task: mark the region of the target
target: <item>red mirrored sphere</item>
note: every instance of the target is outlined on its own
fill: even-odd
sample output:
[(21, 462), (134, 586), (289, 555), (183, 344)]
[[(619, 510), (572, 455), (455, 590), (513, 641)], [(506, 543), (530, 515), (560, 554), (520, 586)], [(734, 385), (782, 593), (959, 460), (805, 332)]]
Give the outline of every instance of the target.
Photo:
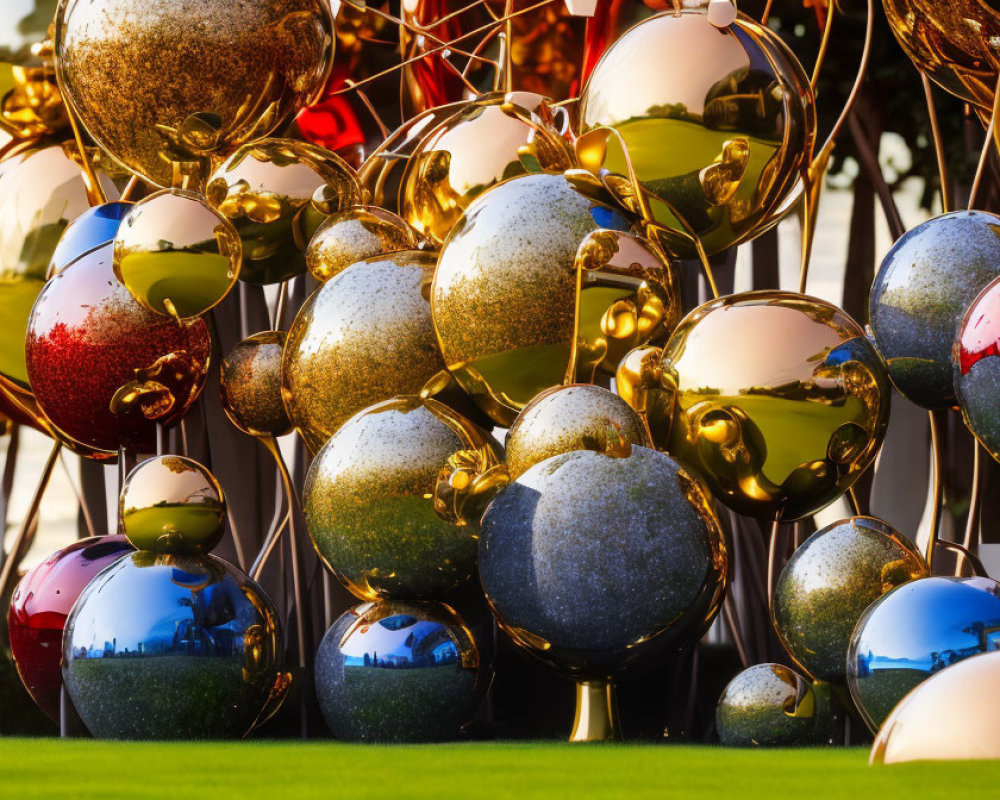
[(92, 579), (100, 572), (134, 549), (124, 536), (111, 535), (84, 539), (56, 552), (28, 572), (15, 589), (7, 617), (11, 650), (20, 676), (29, 693), (42, 710), (56, 722), (59, 718), (60, 704), (62, 639), (65, 622), (73, 604)]
[(145, 310), (116, 278), (112, 270), (112, 248), (110, 244), (89, 252), (54, 276), (42, 290), (31, 313), (26, 340), (27, 370), (30, 384), (40, 408), (63, 437), (97, 451), (96, 458), (115, 458), (120, 447), (150, 454), (155, 448), (156, 423), (168, 425), (180, 419), (201, 391), (207, 375), (211, 346), (207, 324), (201, 319), (179, 321)]

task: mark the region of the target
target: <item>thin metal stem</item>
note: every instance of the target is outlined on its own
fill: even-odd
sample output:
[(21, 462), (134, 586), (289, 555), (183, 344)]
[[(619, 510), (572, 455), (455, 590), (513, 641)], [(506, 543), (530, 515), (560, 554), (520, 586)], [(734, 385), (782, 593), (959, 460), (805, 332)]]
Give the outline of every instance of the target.
[[(972, 479), (969, 504), (963, 541), (962, 545), (965, 551), (974, 552), (978, 546), (978, 530), (981, 480), (981, 449), (977, 440), (973, 440), (974, 454)], [(956, 559), (955, 575), (959, 576), (961, 572), (961, 562)]]
[(59, 462), (77, 501), (85, 522), (89, 536), (95, 536), (95, 529), (89, 507), (84, 494), (78, 489), (67, 464), (64, 457), (64, 453), (60, 450), (59, 457)]
[(773, 610), (773, 606), (775, 586), (775, 578), (777, 555), (777, 548), (780, 529), (780, 517), (776, 517), (773, 523), (770, 531), (768, 547), (767, 582), (767, 597), (769, 613)]
[(820, 45), (810, 81), (811, 88), (815, 90), (818, 80), (826, 55), (830, 41), (834, 16), (835, 3), (828, 3), (826, 11), (826, 19)]
[(936, 110), (931, 83), (926, 73), (921, 72), (921, 79), (933, 137), (941, 187), (942, 210), (945, 214), (950, 211), (952, 207), (949, 176), (945, 156), (943, 139)]
[(762, 26), (766, 26), (769, 20), (774, 0), (767, 0), (764, 10), (761, 17), (760, 23)]
[(287, 298), (288, 290), (288, 280), (281, 282), (278, 291), (273, 322), (272, 325), (272, 330), (281, 330)]
[(86, 193), (91, 206), (98, 206), (107, 202), (107, 198), (94, 169), (83, 140), (79, 121), (68, 103), (64, 104), (79, 154), (83, 170)]
[(1000, 115), (1000, 80), (998, 80), (992, 111), (985, 138), (970, 193), (969, 204), (970, 209), (974, 208), (984, 176), (990, 152), (994, 144), (994, 140), (997, 135), (997, 120)]
[(933, 573), (933, 557), (938, 535), (941, 513), (944, 455), (938, 416), (935, 411), (928, 412), (933, 460), (932, 507), (931, 512), (930, 529), (925, 551), (926, 563)]
[(725, 623), (737, 652), (739, 658), (744, 668), (750, 667), (750, 663), (743, 640), (738, 621), (731, 594), (727, 594), (723, 604), (722, 610)]
[(861, 507), (853, 484), (848, 490), (847, 495), (853, 516), (861, 516)]
[(119, 199), (122, 202), (132, 202), (132, 199), (135, 193), (142, 187), (143, 183), (138, 175), (133, 175), (126, 185)]
[[(970, 565), (974, 575), (982, 577), (990, 577), (981, 561), (977, 556), (968, 549), (958, 543), (945, 540), (942, 540), (938, 543), (942, 548), (954, 551), (967, 561)], [(961, 575), (961, 571), (960, 567), (963, 561), (957, 560), (956, 575)]]

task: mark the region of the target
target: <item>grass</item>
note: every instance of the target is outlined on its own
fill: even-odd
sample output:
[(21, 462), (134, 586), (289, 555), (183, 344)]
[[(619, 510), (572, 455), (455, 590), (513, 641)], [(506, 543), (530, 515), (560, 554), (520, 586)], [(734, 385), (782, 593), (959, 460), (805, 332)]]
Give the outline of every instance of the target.
[(185, 795), (222, 800), (229, 798), (387, 797), (412, 799), (449, 797), (529, 800), (542, 797), (628, 798), (753, 798), (806, 797), (810, 800), (865, 796), (887, 798), (908, 793), (914, 797), (990, 796), (1000, 778), (1000, 764), (988, 762), (932, 763), (868, 768), (866, 749), (744, 751), (690, 746), (592, 746), (557, 743), (477, 743), (440, 746), (366, 746), (321, 742), (257, 742), (198, 744), (140, 744), (48, 739), (0, 739), (0, 796), (20, 799), (85, 797), (132, 798)]

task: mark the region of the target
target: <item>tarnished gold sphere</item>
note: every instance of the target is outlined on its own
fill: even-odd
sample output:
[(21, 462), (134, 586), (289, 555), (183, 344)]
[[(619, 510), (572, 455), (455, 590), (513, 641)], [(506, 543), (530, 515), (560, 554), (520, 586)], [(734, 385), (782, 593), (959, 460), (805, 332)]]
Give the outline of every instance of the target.
[(785, 649), (812, 678), (842, 684), (846, 681), (847, 653), (855, 626), (865, 609), (888, 591), (906, 582), (930, 575), (925, 560), (913, 544), (883, 521), (869, 517), (854, 517), (830, 525), (814, 534), (797, 549), (781, 573), (775, 590), (773, 610), (774, 627)]
[(204, 180), (212, 162), (241, 144), (267, 135), (321, 94), (333, 63), (333, 23), (329, 4), (323, 0), (205, 0), (180, 6), (173, 0), (60, 0), (56, 21), (57, 70), (65, 98), (97, 144), (131, 171), (162, 187), (176, 182), (174, 164)]
[(544, 97), (528, 92), (492, 92), (474, 100), (424, 136), (408, 160), (401, 187), (402, 215), (417, 231), (439, 246), (474, 199), (495, 184), (530, 171), (547, 170), (560, 172), (573, 166), (575, 158), (556, 126), (552, 110)]
[(596, 174), (605, 168), (612, 173), (607, 182), (636, 213), (642, 206), (631, 185), (625, 153), (619, 138), (605, 129), (613, 128), (624, 142), (654, 220), (669, 231), (665, 236), (676, 256), (693, 257), (697, 254), (690, 238), (677, 232), (698, 235), (707, 253), (715, 253), (756, 235), (793, 187), (812, 156), (816, 124), (813, 92), (799, 61), (776, 34), (743, 15), (722, 29), (712, 24), (703, 8), (665, 12), (640, 22), (620, 37), (599, 60), (580, 97), (581, 136), (576, 149), (582, 165)]
[(152, 194), (136, 203), (122, 221), (114, 240), (113, 266), (115, 274), (136, 300), (146, 308), (157, 313), (181, 319), (197, 317), (221, 302), (234, 284), (239, 274), (241, 261), (241, 243), (236, 231), (226, 218), (205, 202), (202, 196), (190, 191), (169, 189)]
[(591, 382), (598, 367), (613, 370), (628, 348), (665, 337), (679, 316), (679, 299), (670, 266), (660, 259), (644, 240), (630, 234), (631, 223), (615, 207), (578, 191), (565, 176), (542, 173), (522, 176), (498, 184), (474, 201), (450, 234), (440, 254), (431, 292), (432, 316), (445, 362), (459, 384), (498, 424), (509, 425), (524, 405), (542, 390), (566, 381)]
[(310, 272), (318, 281), (324, 282), (355, 262), (390, 252), (415, 249), (418, 243), (414, 231), (397, 215), (375, 206), (353, 206), (347, 210), (334, 214), (321, 224), (313, 236), (306, 251), (306, 262)]
[(295, 140), (283, 139), (267, 139), (242, 146), (214, 172), (206, 187), (206, 197), (235, 227), (243, 243), (241, 279), (249, 283), (266, 284), (278, 282), (306, 272), (306, 248), (320, 225), (330, 214), (342, 211), (361, 202), (361, 188), (354, 170), (339, 156), (318, 146)]
[(858, 323), (828, 302), (803, 295), (774, 291), (756, 291), (720, 298), (696, 308), (677, 326), (658, 360), (646, 357), (644, 366), (626, 358), (617, 383), (644, 410), (656, 446), (665, 448), (705, 478), (716, 498), (738, 512), (764, 519), (795, 520), (816, 512), (843, 494), (875, 458), (887, 427), (890, 389), (884, 363)]
[(265, 331), (251, 336), (238, 343), (223, 360), (220, 378), (220, 393), (223, 407), (230, 420), (243, 432), (256, 436), (281, 436), (291, 431), (292, 427), (281, 396), (281, 362), (287, 333), (283, 331)]
[(312, 452), (318, 452), (328, 438), (349, 418), (366, 407), (399, 394), (416, 394), (444, 368), (431, 323), (430, 310), (425, 292), (435, 265), (435, 255), (420, 251), (402, 251), (357, 262), (326, 282), (304, 303), (289, 331), (282, 364), (282, 391), (285, 405), (296, 428)]
[(578, 450), (591, 450), (607, 453), (622, 449), (630, 444), (651, 447), (649, 437), (642, 419), (624, 400), (607, 389), (590, 384), (574, 384), (545, 390), (528, 403), (511, 426), (505, 443), (507, 468), (511, 480), (515, 480), (535, 464), (552, 456)]
[(500, 448), (493, 440), (454, 411), (432, 399), (405, 397), (382, 402), (356, 415), (331, 438), (315, 458), (305, 479), (303, 506), (308, 531), (322, 559), (353, 594), (368, 601), (379, 597), (406, 599), (437, 597), (471, 575), (476, 563), (478, 528), (476, 524), (455, 525), (435, 511), (437, 485), (442, 472), (458, 462), (476, 461), (483, 472), (503, 460)]
[(221, 487), (210, 471), (193, 459), (175, 455), (155, 456), (140, 463), (130, 472), (123, 485), (119, 500), (119, 513), (123, 532), (137, 549), (161, 553), (192, 554), (207, 553), (218, 544), (223, 534), (226, 514), (225, 500)]

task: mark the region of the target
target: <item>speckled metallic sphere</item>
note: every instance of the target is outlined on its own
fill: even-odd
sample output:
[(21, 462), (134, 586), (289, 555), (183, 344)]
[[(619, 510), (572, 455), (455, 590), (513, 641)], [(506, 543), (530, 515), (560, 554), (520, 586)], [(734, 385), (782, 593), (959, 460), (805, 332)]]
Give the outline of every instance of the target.
[(51, 277), (89, 252), (113, 241), (122, 221), (132, 207), (133, 203), (123, 202), (110, 202), (89, 208), (67, 226), (57, 243), (49, 262), (47, 276)]
[(308, 446), (315, 454), (339, 427), (360, 410), (397, 395), (419, 393), (426, 383), (445, 368), (435, 339), (424, 289), (434, 268), (435, 255), (419, 251), (404, 251), (360, 261), (325, 283), (304, 304), (290, 328), (282, 362), (282, 392), (288, 415)]
[(482, 460), (484, 467), (501, 462), (500, 447), (480, 430), (440, 402), (410, 397), (393, 399), (364, 410), (342, 426), (315, 457), (305, 479), (303, 505), (307, 529), (321, 558), (352, 593), (364, 600), (388, 597), (394, 599), (435, 598), (469, 577), (476, 566), (477, 525), (453, 525), (435, 511), (435, 491), (440, 475), (454, 455), (464, 453)]
[(980, 211), (958, 211), (938, 216), (910, 230), (898, 240), (882, 262), (871, 289), (869, 305), (870, 324), (875, 341), (887, 363), (890, 377), (898, 391), (912, 401), (927, 408), (946, 408), (956, 404), (951, 357), (957, 328), (968, 306), (985, 286), (1000, 275), (1000, 237), (997, 233), (1000, 216)]
[(857, 621), (868, 606), (896, 586), (930, 574), (924, 558), (913, 544), (883, 521), (868, 517), (856, 517), (834, 523), (817, 532), (798, 548), (781, 573), (775, 590), (773, 612), (775, 628), (784, 648), (813, 679), (844, 683), (848, 647)]
[[(652, 371), (651, 393), (660, 395), (644, 403), (653, 440), (705, 478), (715, 497), (739, 513), (767, 520), (795, 520), (812, 514), (839, 498), (874, 460), (887, 428), (891, 389), (882, 360), (860, 326), (845, 313), (826, 301), (798, 294), (774, 291), (759, 291), (732, 295), (708, 302), (691, 312), (675, 329)], [(634, 389), (627, 396), (641, 397)]]
[[(479, 196), (452, 230), (441, 251), (431, 290), (432, 318), (446, 364), (462, 388), (499, 424), (509, 426), (518, 412), (540, 391), (564, 382), (577, 336), (594, 348), (608, 347), (605, 319), (609, 308), (618, 302), (637, 301), (640, 294), (654, 291), (667, 297), (662, 270), (649, 270), (649, 281), (634, 279), (611, 289), (598, 285), (584, 290), (584, 298), (593, 297), (593, 303), (583, 302), (580, 328), (576, 330), (576, 255), (586, 237), (601, 228), (628, 232), (630, 223), (618, 209), (582, 195), (563, 175), (535, 174), (506, 180)], [(599, 285), (596, 269), (587, 276)], [(660, 306), (671, 309), (669, 298)]]
[(122, 535), (86, 538), (57, 551), (27, 572), (15, 589), (7, 616), (10, 649), (19, 674), (26, 688), (40, 708), (52, 719), (58, 723), (60, 708), (62, 644), (65, 622), (74, 603), (90, 582), (103, 570), (134, 549)]
[(200, 392), (206, 379), (211, 348), (207, 324), (200, 319), (180, 323), (144, 309), (115, 278), (112, 269), (112, 245), (106, 245), (84, 255), (49, 281), (41, 292), (30, 317), (26, 342), (27, 372), (38, 404), (63, 438), (100, 452), (97, 457), (116, 457), (120, 445), (145, 454), (155, 451), (156, 423), (168, 425), (181, 419)]
[(222, 488), (209, 470), (195, 460), (177, 455), (159, 455), (141, 462), (128, 474), (119, 495), (119, 517), (122, 530), (136, 549), (155, 552), (194, 555), (207, 553), (216, 546), (223, 536), (226, 513), (226, 506)]
[(996, 401), (1000, 390), (1000, 339), (1000, 278), (990, 283), (966, 310), (958, 329), (952, 357), (954, 386), (958, 403), (967, 426), (994, 459), (1000, 459), (1000, 409)]
[(1000, 760), (1000, 711), (997, 687), (1000, 682), (1000, 652), (990, 652), (967, 659), (931, 677), (908, 694), (896, 707), (886, 720), (875, 739), (870, 756), (871, 764), (889, 764), (916, 761), (962, 761), (974, 759)]
[(78, 599), (67, 620), (63, 645), (63, 681), (78, 713), (93, 737), (104, 739), (205, 739), (240, 738), (276, 709), (288, 680), (279, 671), (284, 647), (277, 609), (260, 587), (234, 566), (212, 556), (186, 557), (139, 552), (122, 559), (95, 579)]
[(649, 437), (641, 418), (622, 398), (604, 388), (587, 384), (574, 384), (545, 390), (528, 403), (512, 424), (505, 443), (507, 468), (511, 480), (515, 480), (535, 464), (555, 455), (578, 450), (591, 450), (602, 452), (622, 446), (623, 442), (650, 447)]
[(98, 145), (126, 167), (158, 186), (171, 186), (173, 162), (209, 161), (247, 141), (259, 139), (279, 127), (302, 107), (319, 98), (332, 66), (334, 45), (332, 13), (323, 0), (265, 0), (248, 4), (242, 0), (207, 0), (178, 7), (176, 0), (61, 0), (56, 16), (55, 39), (59, 85), (65, 100)]
[(232, 423), (245, 433), (256, 436), (281, 436), (293, 429), (281, 396), (281, 362), (287, 333), (283, 331), (265, 331), (251, 336), (237, 344), (224, 359), (221, 368), (220, 392), (223, 407)]
[(318, 650), (314, 669), (317, 697), (326, 723), (338, 739), (384, 742), (424, 742), (458, 738), (461, 725), (468, 721), (484, 677), (476, 644), (460, 617), (446, 605), (435, 603), (403, 603), (388, 601), (362, 604), (345, 612), (328, 630)]
[(257, 284), (269, 284), (289, 279), (306, 271), (306, 247), (326, 216), (346, 209), (361, 202), (361, 189), (354, 171), (341, 157), (320, 147), (296, 140), (282, 139), (267, 139), (244, 145), (216, 170), (206, 187), (206, 197), (234, 226), (242, 242), (241, 280)]
[(536, 464), (496, 496), (483, 515), (479, 566), (483, 587), (503, 629), (523, 648), (556, 669), (578, 679), (604, 679), (639, 666), (649, 667), (694, 643), (717, 613), (724, 593), (727, 560), (724, 539), (707, 490), (667, 454), (636, 445), (612, 455), (583, 450), (558, 455)]
[(375, 206), (355, 206), (344, 211), (334, 214), (321, 224), (312, 238), (306, 251), (306, 262), (310, 272), (318, 281), (325, 282), (355, 262), (378, 256), (384, 253), (414, 249), (417, 245), (417, 238), (414, 231), (397, 215)]
[(777, 663), (764, 663), (752, 666), (737, 675), (727, 686), (719, 700), (716, 711), (716, 728), (722, 745), (732, 747), (794, 747), (832, 744), (837, 724), (837, 715), (829, 685), (815, 684), (793, 670)]
[(987, 578), (926, 577), (903, 585), (889, 592), (868, 608), (857, 623), (848, 653), (847, 666), (848, 685), (857, 708), (871, 729), (877, 730), (897, 703), (913, 688), (935, 673), (970, 656), (996, 649), (1000, 618), (1000, 583)]

